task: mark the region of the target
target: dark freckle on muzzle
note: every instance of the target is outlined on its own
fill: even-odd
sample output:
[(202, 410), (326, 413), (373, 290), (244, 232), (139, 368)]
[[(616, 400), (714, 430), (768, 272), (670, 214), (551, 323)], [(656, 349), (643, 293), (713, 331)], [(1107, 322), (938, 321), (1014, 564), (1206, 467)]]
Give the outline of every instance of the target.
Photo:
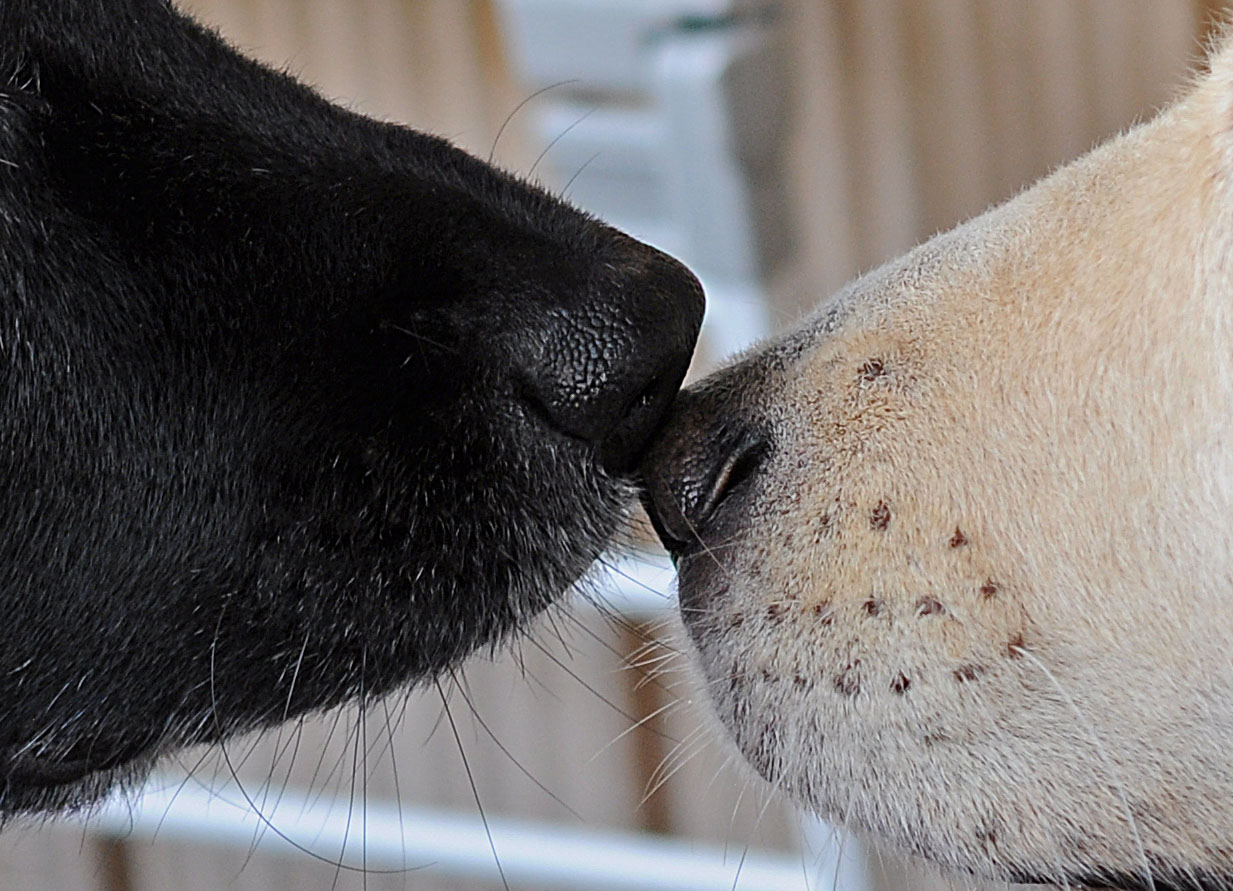
[(855, 660), (846, 666), (834, 680), (835, 689), (842, 694), (849, 697), (854, 697), (859, 694), (861, 687), (858, 671), (860, 664), (860, 660)]
[(885, 604), (883, 600), (870, 598), (862, 604), (863, 611), (870, 617), (876, 617), (882, 614), (885, 608)]
[(904, 695), (911, 685), (911, 680), (901, 671), (891, 683), (891, 688), (892, 692), (899, 695)]
[(868, 382), (872, 382), (886, 373), (885, 362), (879, 358), (870, 358), (863, 363), (859, 369), (859, 376), (861, 381)]
[(961, 666), (954, 671), (953, 675), (958, 683), (965, 683), (974, 681), (984, 673), (985, 669), (983, 666), (971, 664)]
[(999, 588), (991, 579), (987, 579), (980, 589), (980, 593), (984, 596), (985, 599), (990, 599), (997, 595)]
[(870, 526), (873, 530), (880, 531), (886, 530), (889, 524), (891, 517), (891, 513), (889, 507), (885, 501), (879, 501), (870, 513)]
[(964, 546), (969, 543), (968, 539), (959, 527), (956, 527), (954, 532), (949, 541), (949, 546), (952, 548), (956, 548)]
[(940, 601), (932, 597), (926, 597), (921, 599), (917, 602), (916, 615), (920, 617), (945, 613), (945, 608)]
[(824, 600), (815, 604), (812, 608), (813, 615), (818, 618), (820, 624), (827, 626), (833, 624), (834, 618), (834, 612), (830, 600)]

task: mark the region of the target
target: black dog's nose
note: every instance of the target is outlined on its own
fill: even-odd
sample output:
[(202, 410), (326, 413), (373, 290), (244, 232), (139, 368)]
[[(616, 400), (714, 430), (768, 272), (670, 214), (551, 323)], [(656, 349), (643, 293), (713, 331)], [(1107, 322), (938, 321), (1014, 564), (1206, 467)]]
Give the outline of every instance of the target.
[(771, 452), (770, 437), (760, 426), (739, 420), (739, 412), (733, 409), (731, 418), (722, 416), (723, 404), (696, 393), (688, 392), (682, 394), (660, 438), (642, 462), (643, 501), (653, 525), (667, 549), (675, 554), (699, 542), (724, 504), (744, 491)]
[(554, 311), (541, 341), (531, 353), (535, 358), (526, 375), (527, 396), (557, 429), (595, 445), (604, 468), (616, 474), (631, 471), (652, 435), (659, 428), (687, 370), (700, 327), (705, 299), (697, 279), (680, 263), (666, 255), (638, 244), (624, 262), (605, 263), (588, 287), (585, 303)]

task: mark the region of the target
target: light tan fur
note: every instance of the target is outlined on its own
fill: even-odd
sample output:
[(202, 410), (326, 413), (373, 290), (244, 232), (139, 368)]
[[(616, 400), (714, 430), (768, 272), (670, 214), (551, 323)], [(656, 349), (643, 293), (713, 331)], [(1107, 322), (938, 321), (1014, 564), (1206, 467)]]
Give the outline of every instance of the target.
[(1233, 874), (1233, 47), (1228, 47), (1180, 102), (1000, 206), (847, 286), (800, 329), (742, 359), (691, 393), (659, 459), (670, 475), (713, 429), (745, 424), (764, 431), (771, 448), (731, 519), (681, 562), (682, 610), (719, 717), (753, 766), (806, 807), (949, 866), (983, 875), (1023, 880), (1119, 882), (1207, 888)]

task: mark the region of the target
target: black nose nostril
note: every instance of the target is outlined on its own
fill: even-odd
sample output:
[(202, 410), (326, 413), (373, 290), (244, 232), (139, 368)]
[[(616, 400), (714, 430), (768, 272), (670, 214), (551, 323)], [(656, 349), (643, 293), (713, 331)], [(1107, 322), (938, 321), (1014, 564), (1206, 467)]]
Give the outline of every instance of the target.
[(678, 390), (688, 365), (688, 357), (676, 367), (661, 370), (625, 404), (600, 446), (600, 459), (604, 467), (613, 473), (625, 473), (634, 469), (647, 443), (666, 417), (668, 409)]

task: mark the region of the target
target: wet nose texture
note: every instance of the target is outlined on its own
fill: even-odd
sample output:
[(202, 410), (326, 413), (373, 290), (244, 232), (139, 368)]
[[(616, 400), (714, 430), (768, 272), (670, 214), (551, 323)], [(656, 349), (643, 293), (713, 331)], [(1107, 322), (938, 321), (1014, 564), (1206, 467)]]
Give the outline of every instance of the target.
[(646, 456), (640, 470), (643, 486), (643, 501), (652, 522), (666, 548), (675, 554), (701, 543), (703, 536), (726, 504), (741, 497), (771, 452), (771, 438), (760, 426), (729, 418), (718, 419), (719, 410), (686, 393), (681, 397), (658, 443)]
[(659, 429), (687, 371), (701, 321), (704, 301), (700, 283), (682, 264), (659, 252), (639, 245), (637, 254), (620, 267), (608, 267), (581, 307), (554, 311), (534, 366), (527, 371), (527, 396), (558, 430), (593, 444), (605, 469), (617, 475), (632, 471), (653, 434)]

